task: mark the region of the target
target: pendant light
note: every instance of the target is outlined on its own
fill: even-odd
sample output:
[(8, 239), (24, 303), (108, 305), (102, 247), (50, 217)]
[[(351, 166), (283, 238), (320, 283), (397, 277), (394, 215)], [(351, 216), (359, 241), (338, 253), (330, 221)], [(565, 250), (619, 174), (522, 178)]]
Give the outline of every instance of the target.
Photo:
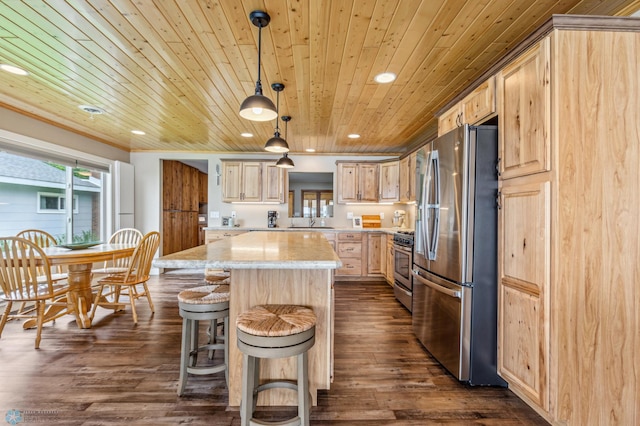
[[(286, 151), (281, 158), (277, 161), (276, 166), (282, 168), (293, 168), (294, 164), (292, 160), (288, 157), (288, 153)], [(291, 117), (289, 116), (283, 116), (282, 119), (285, 123), (285, 139), (286, 139), (288, 132), (288, 123), (291, 119)]]
[[(289, 151), (289, 147), (285, 139), (280, 138), (279, 117), (277, 117), (275, 132), (273, 137), (268, 140), (264, 148), (267, 151), (277, 153), (283, 153)], [(279, 112), (279, 93), (285, 88), (284, 84), (280, 83), (272, 83), (272, 90), (276, 91), (277, 97), (277, 112)]]
[(255, 94), (246, 98), (240, 106), (240, 116), (252, 121), (270, 121), (279, 116), (275, 107), (270, 99), (263, 95), (260, 77), (261, 63), (261, 30), (269, 24), (270, 20), (270, 16), (264, 11), (256, 10), (250, 13), (249, 17), (252, 23), (259, 28), (258, 45), (258, 76), (255, 89)]

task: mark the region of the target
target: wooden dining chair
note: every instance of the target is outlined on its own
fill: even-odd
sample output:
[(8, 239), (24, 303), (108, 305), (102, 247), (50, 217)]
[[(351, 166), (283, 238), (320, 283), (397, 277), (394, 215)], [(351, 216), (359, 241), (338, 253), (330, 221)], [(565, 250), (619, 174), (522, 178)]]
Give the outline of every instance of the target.
[[(135, 301), (142, 297), (146, 297), (152, 313), (154, 312), (154, 307), (148, 287), (146, 283), (150, 277), (149, 273), (152, 265), (152, 261), (158, 249), (160, 241), (160, 233), (153, 231), (144, 235), (134, 252), (126, 272), (122, 273), (117, 273), (108, 275), (98, 281), (99, 286), (91, 313), (90, 317), (92, 322), (98, 305), (105, 307), (112, 307), (114, 312), (118, 310), (121, 304), (116, 301), (112, 302), (101, 302), (111, 296), (120, 295), (124, 295), (128, 296), (130, 302), (134, 323), (137, 324), (137, 313), (135, 307)], [(104, 294), (104, 289), (108, 287), (108, 292)], [(137, 288), (141, 285), (142, 289)]]
[[(50, 234), (45, 231), (37, 229), (27, 229), (16, 234), (16, 237), (24, 238), (42, 248), (54, 246), (58, 244), (55, 238)], [(55, 281), (67, 280), (68, 276), (67, 272), (59, 265), (55, 265), (51, 267), (51, 279)], [(38, 268), (40, 279), (44, 281), (46, 279), (43, 270), (43, 266)]]
[[(91, 271), (94, 275), (106, 275), (110, 274), (123, 273), (127, 272), (131, 258), (132, 257), (123, 257), (103, 262), (105, 263), (102, 268), (95, 268)], [(143, 236), (142, 232), (134, 228), (123, 228), (112, 234), (108, 241), (109, 244), (139, 244)]]
[[(52, 278), (50, 261), (43, 251), (37, 244), (20, 237), (1, 237), (0, 242), (0, 285), (3, 293), (0, 297), (7, 303), (5, 310), (0, 321), (0, 337), (8, 318), (36, 318), (37, 330), (35, 348), (39, 348), (44, 317), (46, 307), (52, 305), (68, 305), (65, 296), (69, 289), (68, 283), (64, 281), (55, 282)], [(35, 304), (35, 309), (27, 312), (10, 313), (14, 302), (25, 302)], [(53, 318), (66, 314), (66, 309)]]

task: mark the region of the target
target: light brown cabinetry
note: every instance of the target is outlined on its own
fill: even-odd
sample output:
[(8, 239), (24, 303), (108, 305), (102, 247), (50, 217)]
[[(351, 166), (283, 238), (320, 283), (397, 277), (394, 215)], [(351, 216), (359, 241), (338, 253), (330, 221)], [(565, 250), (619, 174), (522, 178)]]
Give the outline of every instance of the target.
[(386, 240), (384, 234), (380, 232), (366, 232), (367, 256), (365, 264), (365, 273), (367, 277), (384, 277), (386, 266)]
[(285, 203), (285, 198), (287, 181), (286, 176), (286, 170), (276, 167), (274, 161), (250, 161), (222, 160), (222, 173), (223, 187), (222, 196), (223, 202), (246, 202), (257, 203), (261, 202), (276, 203)]
[(262, 163), (255, 161), (250, 162), (236, 161), (222, 161), (222, 175), (223, 185), (222, 196), (223, 202), (260, 202), (262, 199)]
[(499, 372), (509, 383), (509, 388), (554, 424), (640, 424), (640, 379), (632, 372), (640, 362), (638, 319), (640, 308), (640, 288), (637, 284), (640, 230), (636, 212), (640, 211), (637, 183), (640, 179), (640, 88), (637, 59), (640, 36), (637, 19), (555, 16), (549, 21), (547, 34), (497, 73), (501, 164), (500, 169), (498, 359)]
[(285, 194), (287, 194), (287, 186), (288, 186), (286, 169), (277, 166), (272, 162), (265, 162), (263, 165), (263, 190), (262, 201), (270, 203), (285, 203)]
[(457, 127), (467, 124), (479, 124), (496, 112), (495, 77), (490, 77), (476, 88), (461, 101), (452, 107), (440, 116), (438, 120), (438, 135), (442, 135)]
[(341, 277), (361, 277), (363, 274), (363, 261), (366, 262), (366, 247), (362, 243), (362, 232), (338, 232), (336, 236), (336, 252), (344, 265), (335, 271), (336, 278)]
[(337, 162), (337, 189), (338, 193), (337, 202), (342, 204), (347, 203), (370, 202), (378, 202), (378, 186), (379, 182), (378, 173), (379, 163)]
[(399, 200), (399, 162), (397, 161), (380, 163), (379, 168), (379, 173), (380, 177), (379, 184), (379, 195), (378, 202), (394, 202)]
[(394, 285), (394, 272), (395, 256), (393, 239), (393, 235), (387, 234), (386, 237), (386, 264), (385, 277), (388, 283), (392, 286)]
[(417, 153), (413, 152), (399, 161), (399, 201), (404, 202), (411, 202), (416, 200), (416, 163)]

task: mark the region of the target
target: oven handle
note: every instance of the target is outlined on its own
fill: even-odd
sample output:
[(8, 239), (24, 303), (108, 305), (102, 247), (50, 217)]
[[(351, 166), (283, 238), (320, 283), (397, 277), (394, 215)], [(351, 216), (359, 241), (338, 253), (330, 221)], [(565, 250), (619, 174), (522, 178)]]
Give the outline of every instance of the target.
[(411, 247), (401, 246), (403, 245), (394, 244), (394, 250), (398, 250), (403, 251), (409, 253), (413, 252)]
[(454, 298), (461, 299), (461, 292), (444, 287), (434, 283), (420, 276), (418, 270), (412, 270), (415, 279), (416, 278), (421, 283), (433, 289), (434, 290)]

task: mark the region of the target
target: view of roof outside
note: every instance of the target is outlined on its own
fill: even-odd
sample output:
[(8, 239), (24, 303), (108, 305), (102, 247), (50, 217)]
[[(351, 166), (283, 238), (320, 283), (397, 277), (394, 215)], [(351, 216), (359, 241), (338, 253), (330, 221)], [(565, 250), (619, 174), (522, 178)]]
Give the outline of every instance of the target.
[[(82, 169), (73, 169), (73, 201), (70, 206), (66, 201), (65, 190), (67, 182), (67, 167), (35, 159), (0, 152), (0, 217), (0, 235), (14, 235), (25, 229), (40, 229), (52, 234), (60, 243), (69, 242), (96, 241), (100, 239), (102, 191), (101, 173)], [(67, 208), (72, 209), (72, 238), (67, 238)]]

